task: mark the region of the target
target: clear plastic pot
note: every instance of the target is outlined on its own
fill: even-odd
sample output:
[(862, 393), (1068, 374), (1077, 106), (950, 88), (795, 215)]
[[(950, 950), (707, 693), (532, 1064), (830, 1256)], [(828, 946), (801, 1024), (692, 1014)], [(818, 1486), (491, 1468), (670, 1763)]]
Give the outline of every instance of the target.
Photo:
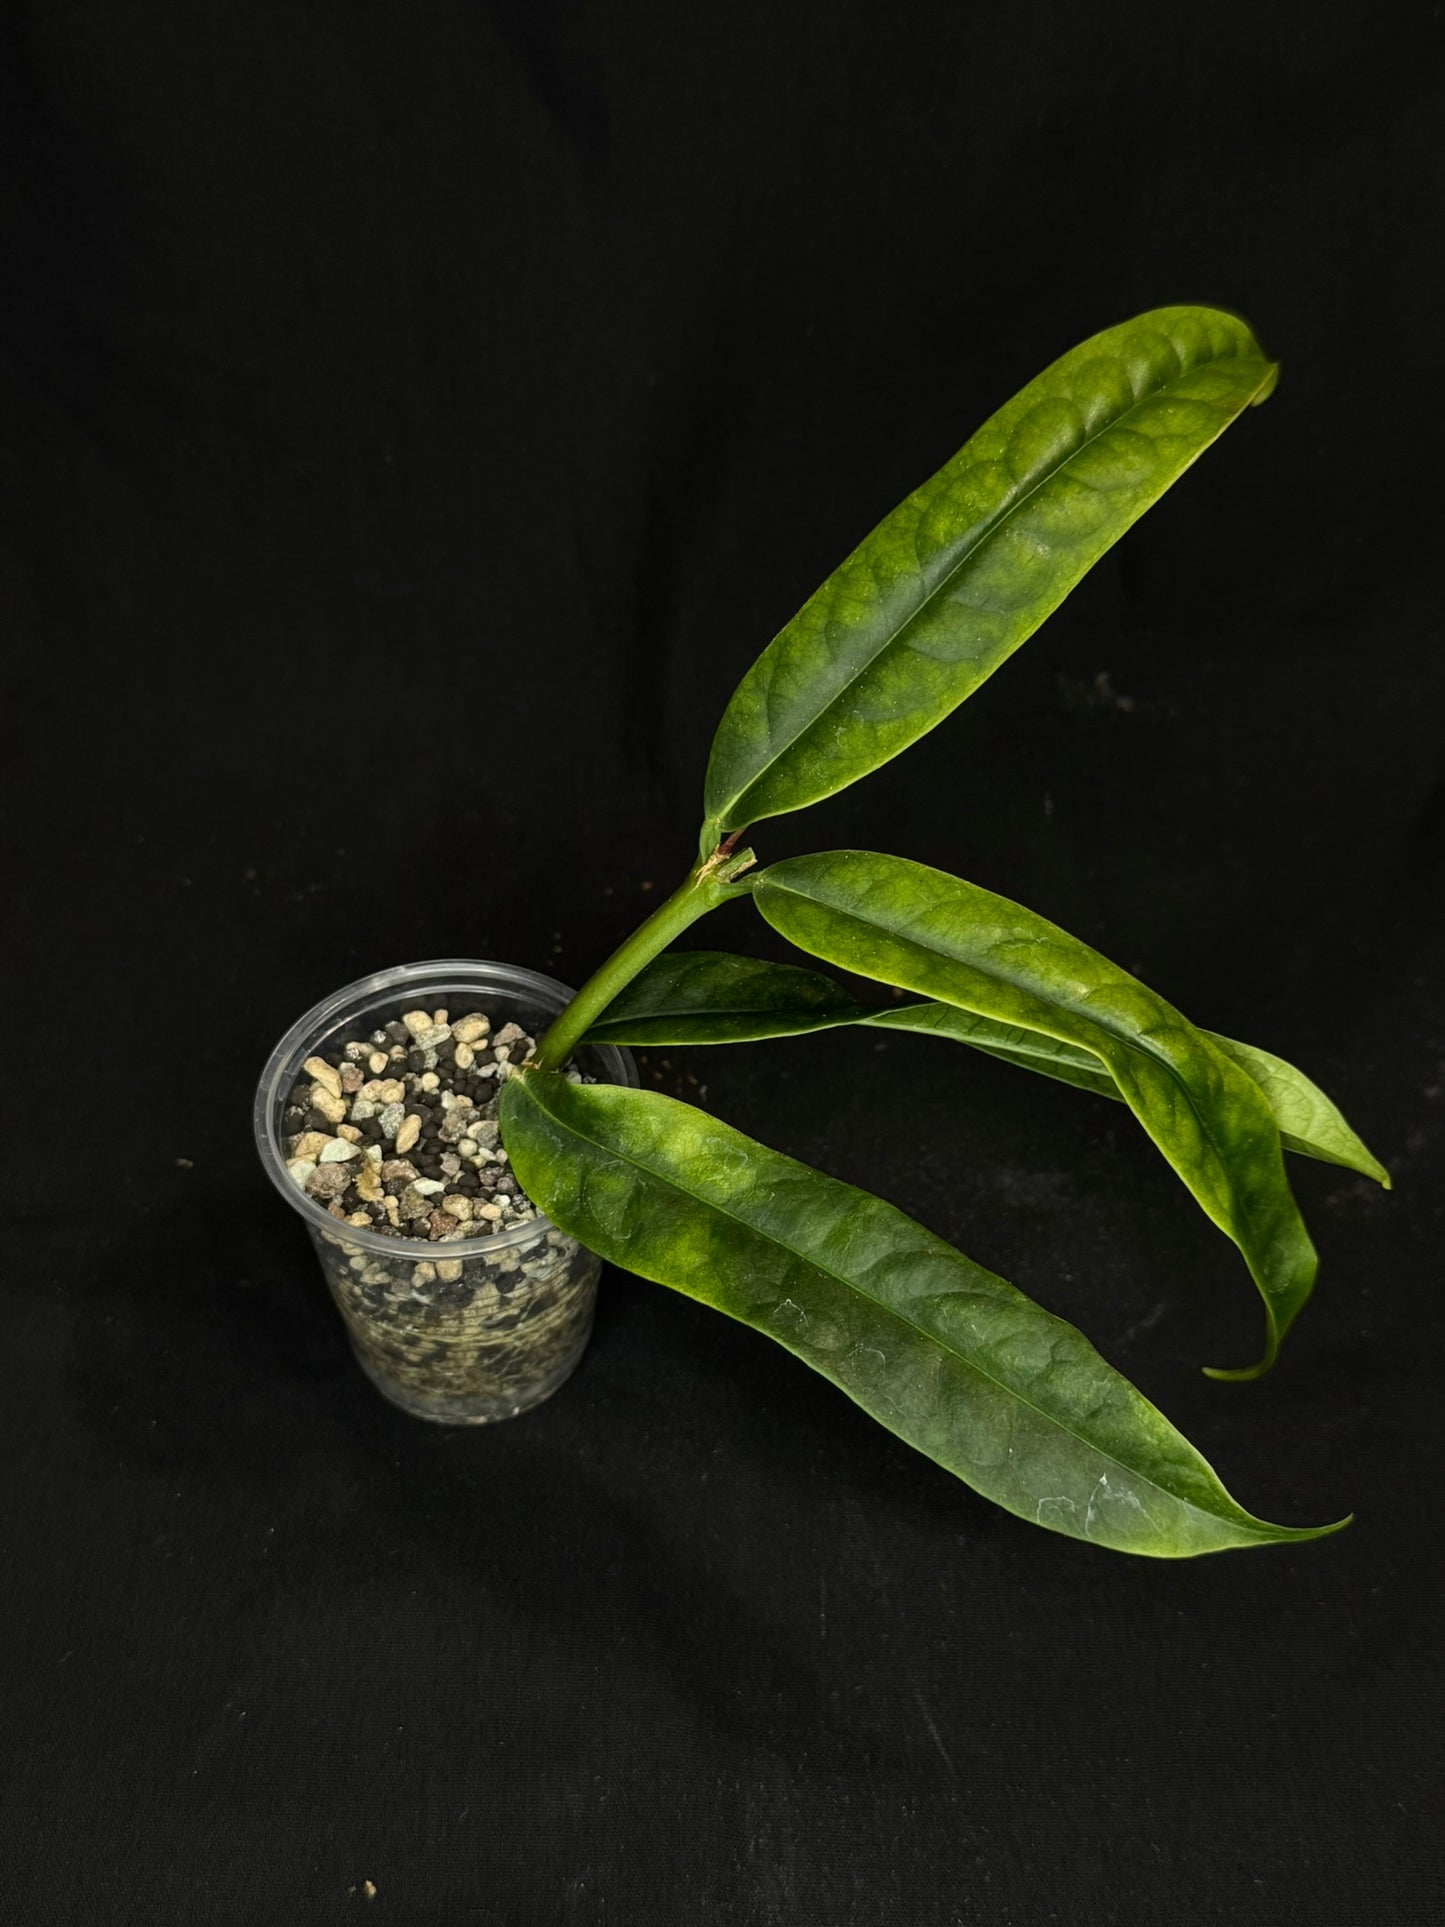
[[(508, 1228), (432, 1242), (351, 1225), (337, 1218), (298, 1184), (287, 1167), (283, 1113), (308, 1057), (340, 1057), (343, 1046), (418, 1008), (489, 1014), (495, 1031), (510, 1020), (535, 1037), (569, 1001), (573, 992), (549, 977), (504, 963), (439, 960), (398, 967), (342, 988), (302, 1016), (276, 1046), (262, 1074), (253, 1117), (260, 1158), (278, 1190), (304, 1220), (361, 1367), (388, 1399), (415, 1416), (451, 1424), (482, 1424), (516, 1416), (549, 1398), (575, 1369), (590, 1336), (601, 1261), (540, 1215)], [(637, 1086), (637, 1068), (625, 1049), (584, 1047), (575, 1068), (599, 1081)]]

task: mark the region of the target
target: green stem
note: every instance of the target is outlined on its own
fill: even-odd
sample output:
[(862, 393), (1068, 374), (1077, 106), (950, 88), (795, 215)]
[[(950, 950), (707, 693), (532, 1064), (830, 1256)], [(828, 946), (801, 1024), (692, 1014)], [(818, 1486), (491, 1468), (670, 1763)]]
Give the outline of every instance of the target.
[(683, 883), (595, 972), (547, 1031), (532, 1062), (535, 1068), (552, 1071), (564, 1065), (589, 1028), (624, 987), (694, 921), (741, 891), (735, 879), (755, 861), (750, 850), (735, 853), (718, 851), (700, 860)]

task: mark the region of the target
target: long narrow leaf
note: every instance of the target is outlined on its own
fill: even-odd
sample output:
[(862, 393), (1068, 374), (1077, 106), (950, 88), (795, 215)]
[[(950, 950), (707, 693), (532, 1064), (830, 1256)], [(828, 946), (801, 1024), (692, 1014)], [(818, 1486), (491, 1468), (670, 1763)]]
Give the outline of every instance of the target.
[[(1204, 1029), (1199, 1033), (1251, 1078), (1269, 1105), (1284, 1149), (1354, 1171), (1390, 1189), (1390, 1176), (1327, 1096), (1296, 1067), (1266, 1051)], [(882, 1009), (861, 1020), (873, 1026), (944, 1036), (1006, 1061), (1122, 1102), (1122, 1094), (1103, 1062), (1090, 1051), (944, 1004), (925, 1000)]]
[(839, 966), (1081, 1048), (1102, 1061), (1123, 1097), (1210, 1218), (1238, 1244), (1264, 1300), (1267, 1322), (1265, 1354), (1255, 1367), (1212, 1374), (1251, 1377), (1266, 1368), (1313, 1286), (1318, 1262), (1285, 1178), (1279, 1135), (1268, 1101), (1252, 1078), (1161, 998), (1090, 948), (1018, 904), (915, 862), (863, 852), (843, 851), (785, 860), (757, 876), (753, 897), (766, 920), (804, 951)]
[[(642, 1048), (752, 1042), (851, 1024), (942, 1036), (1004, 1061), (1117, 1101), (1123, 1098), (1103, 1061), (1092, 1052), (1047, 1035), (929, 999), (876, 1007), (860, 1005), (824, 973), (716, 951), (675, 951), (657, 958), (609, 1005), (605, 1019), (590, 1030), (587, 1040)], [(1254, 1080), (1269, 1104), (1286, 1150), (1355, 1171), (1389, 1188), (1389, 1176), (1327, 1096), (1291, 1063), (1260, 1049), (1206, 1030), (1202, 1034)]]
[(706, 781), (703, 848), (759, 819), (802, 807), (834, 793), (890, 759), (943, 719), (1024, 642), (1113, 543), (1247, 407), (1268, 395), (1276, 373), (1243, 323), (1213, 309), (1173, 306), (1098, 333), (1056, 361), (987, 422), (952, 460), (879, 524), (784, 628), (738, 686), (717, 732)]
[(663, 952), (621, 991), (587, 1035), (590, 1043), (618, 1043), (641, 1048), (688, 1043), (735, 1043), (798, 1034), (866, 1020), (870, 1011), (822, 973), (723, 952), (698, 950)]
[(525, 1071), (504, 1085), (499, 1112), (504, 1141), (521, 1184), (554, 1221), (607, 1259), (699, 1300), (766, 1334), (835, 1383), (881, 1423), (1006, 1509), (1054, 1531), (1131, 1553), (1171, 1557), (1315, 1536), (1332, 1528), (1283, 1528), (1257, 1520), (1238, 1506), (1194, 1448), (1072, 1328), (883, 1201), (782, 1156), (688, 1105), (651, 1093), (610, 1086), (574, 1086), (555, 1074)]

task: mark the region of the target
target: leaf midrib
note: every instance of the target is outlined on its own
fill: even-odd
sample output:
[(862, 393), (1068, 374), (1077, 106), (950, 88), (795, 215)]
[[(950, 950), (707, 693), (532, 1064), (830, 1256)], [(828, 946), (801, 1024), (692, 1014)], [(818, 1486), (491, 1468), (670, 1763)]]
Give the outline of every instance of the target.
[[(1146, 403), (1159, 399), (1200, 367), (1225, 361), (1250, 362), (1256, 357), (1224, 353), (1196, 362), (1159, 388), (1139, 397), (1126, 409), (1077, 445), (1064, 460), (1033, 484), (992, 519), (985, 522), (972, 542), (900, 625), (889, 633), (818, 711), (784, 742), (716, 815), (721, 822), (749, 792), (756, 788), (781, 759), (845, 697), (849, 691), (908, 629), (921, 618), (980, 549), (1042, 490), (1099, 440), (1124, 425)], [(1267, 372), (1270, 365), (1260, 357), (1257, 364)], [(1118, 363), (1121, 358), (1116, 355), (1109, 358)]]
[[(976, 1047), (987, 1050), (1005, 1050), (1028, 1056), (1037, 1056), (1053, 1061), (1061, 1061), (1056, 1053), (1074, 1051), (1101, 1067), (1104, 1075), (1113, 1081), (1107, 1066), (1094, 1052), (1069, 1040), (1061, 1039), (1010, 1020), (993, 1018), (984, 1013), (968, 1011), (943, 999), (929, 997), (916, 1004), (881, 1007), (884, 1017), (890, 1017), (896, 1012), (903, 1016), (914, 1010), (935, 1008), (978, 1018), (981, 1022), (1004, 1025), (1027, 1038), (1036, 1038), (1043, 1044), (1056, 1045), (1057, 1051), (1043, 1049), (1030, 1050), (1026, 1044), (994, 1040)], [(914, 1034), (929, 1034), (924, 1031)]]
[[(704, 1008), (684, 1005), (676, 1008), (657, 1008), (599, 1020), (598, 1029), (609, 1023), (625, 1024), (684, 1018), (703, 1020), (714, 1017), (768, 1017), (779, 1013), (755, 1006), (732, 1007), (710, 1004)], [(845, 1006), (836, 1010), (796, 1011), (798, 1018), (829, 1018), (840, 1014), (848, 1016)], [(865, 1011), (867, 1006), (852, 1006), (853, 1011)], [(884, 1011), (890, 1007), (880, 1006)]]
[[(1233, 1527), (1240, 1522), (1223, 1513), (1212, 1512), (1190, 1499), (1180, 1497), (1059, 1419), (1012, 1386), (956, 1350), (952, 1345), (861, 1286), (772, 1232), (764, 1231), (728, 1208), (685, 1188), (667, 1173), (658, 1170), (634, 1153), (617, 1150), (614, 1146), (602, 1143), (572, 1122), (561, 1118), (551, 1110), (546, 1113), (560, 1126), (604, 1155), (630, 1165), (685, 1197), (690, 1198), (721, 1217), (742, 1227), (755, 1236), (764, 1237), (816, 1271), (902, 1323), (924, 1340), (1032, 1412), (1046, 1423), (1131, 1477), (1141, 1481), (1171, 1504), (1184, 1507), (1205, 1517)], [(1277, 1537), (1277, 1530), (1259, 1526), (1244, 1513), (1244, 1528), (1268, 1538)], [(952, 1254), (953, 1249), (942, 1240), (937, 1241)]]

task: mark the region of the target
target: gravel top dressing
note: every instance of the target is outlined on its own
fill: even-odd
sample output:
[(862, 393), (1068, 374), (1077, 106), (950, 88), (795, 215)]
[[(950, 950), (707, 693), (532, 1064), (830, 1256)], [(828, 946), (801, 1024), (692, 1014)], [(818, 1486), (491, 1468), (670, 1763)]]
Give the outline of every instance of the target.
[(498, 1092), (513, 1063), (525, 1061), (536, 1041), (512, 1021), (493, 1032), (491, 1017), (476, 1010), (451, 1021), (448, 1011), (416, 1009), (341, 1047), (336, 1055), (308, 1057), (282, 1116), (287, 1168), (295, 1183), (342, 1223), (396, 1237), (440, 1244), (482, 1238), (530, 1221), (538, 1215), (510, 1170), (496, 1120)]

